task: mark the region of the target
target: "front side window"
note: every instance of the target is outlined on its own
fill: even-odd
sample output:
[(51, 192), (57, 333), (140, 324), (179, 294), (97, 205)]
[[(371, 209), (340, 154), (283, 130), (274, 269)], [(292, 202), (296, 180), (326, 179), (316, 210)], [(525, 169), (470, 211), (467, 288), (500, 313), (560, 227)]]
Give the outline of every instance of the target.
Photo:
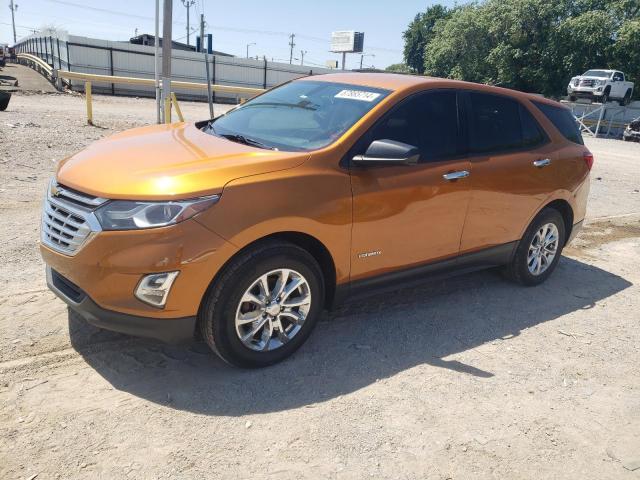
[(614, 72), (613, 80), (616, 81), (624, 81), (623, 73), (617, 72), (615, 74)]
[(443, 90), (418, 94), (408, 98), (403, 101), (384, 116), (365, 137), (366, 141), (365, 149), (372, 141), (384, 139), (398, 141), (417, 147), (420, 152), (420, 162), (431, 162), (443, 160), (454, 157), (463, 153), (460, 135), (456, 92), (452, 90)]
[(370, 87), (320, 81), (294, 81), (267, 92), (207, 124), (202, 131), (259, 147), (289, 151), (303, 151), (319, 149), (331, 144), (388, 95), (391, 91)]

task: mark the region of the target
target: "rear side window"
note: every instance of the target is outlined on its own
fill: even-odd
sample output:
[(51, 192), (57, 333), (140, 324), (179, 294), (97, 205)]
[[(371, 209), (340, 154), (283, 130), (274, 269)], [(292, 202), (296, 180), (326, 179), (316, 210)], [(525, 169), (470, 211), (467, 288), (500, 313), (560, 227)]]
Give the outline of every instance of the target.
[(558, 107), (544, 103), (533, 101), (534, 105), (548, 118), (564, 137), (574, 143), (582, 145), (584, 144), (576, 119), (568, 109), (562, 107)]
[(502, 96), (471, 92), (469, 95), (472, 107), (470, 138), (470, 150), (475, 153), (497, 152), (521, 148), (523, 144), (523, 134), (520, 123), (520, 105), (517, 101)]
[(520, 123), (521, 121), (523, 147), (528, 148), (539, 146), (547, 141), (547, 136), (529, 111), (523, 106), (519, 104)]

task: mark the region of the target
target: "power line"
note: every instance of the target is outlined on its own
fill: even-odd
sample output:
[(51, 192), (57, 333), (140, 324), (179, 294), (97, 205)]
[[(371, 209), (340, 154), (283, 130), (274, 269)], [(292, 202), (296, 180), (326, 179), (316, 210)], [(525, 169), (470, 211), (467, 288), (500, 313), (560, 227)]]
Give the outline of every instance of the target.
[[(150, 21), (155, 21), (152, 17), (123, 12), (99, 7), (95, 7), (82, 4), (67, 0), (45, 0), (49, 2), (97, 12)], [(239, 28), (220, 25), (208, 25), (212, 28), (219, 31), (226, 31), (230, 32), (258, 34), (276, 36), (286, 36), (290, 38), (291, 33), (279, 31)], [(293, 34), (299, 38), (318, 43), (327, 44), (329, 39), (302, 34)], [(368, 46), (366, 50), (371, 50), (397, 54), (403, 52), (398, 49), (392, 49), (384, 47)], [(184, 25), (185, 22), (175, 21), (172, 24), (180, 25)], [(202, 9), (204, 12), (204, 1), (202, 1)]]

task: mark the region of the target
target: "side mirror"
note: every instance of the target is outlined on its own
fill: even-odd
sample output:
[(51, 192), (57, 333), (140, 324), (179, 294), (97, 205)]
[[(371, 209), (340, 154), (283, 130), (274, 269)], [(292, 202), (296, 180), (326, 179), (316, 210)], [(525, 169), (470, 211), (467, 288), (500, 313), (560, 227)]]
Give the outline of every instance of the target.
[(387, 139), (381, 139), (371, 143), (364, 155), (357, 155), (353, 157), (352, 162), (358, 166), (380, 166), (403, 165), (417, 165), (420, 154), (418, 148), (414, 146), (400, 142)]

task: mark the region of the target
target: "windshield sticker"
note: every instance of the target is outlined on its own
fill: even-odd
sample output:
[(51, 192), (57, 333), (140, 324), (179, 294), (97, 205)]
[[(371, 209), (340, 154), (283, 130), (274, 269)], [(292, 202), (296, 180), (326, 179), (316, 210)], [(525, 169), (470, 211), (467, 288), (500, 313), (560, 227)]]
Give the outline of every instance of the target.
[(335, 98), (339, 98), (346, 99), (356, 100), (368, 102), (372, 102), (378, 98), (382, 94), (368, 91), (356, 90), (343, 90), (335, 95)]

